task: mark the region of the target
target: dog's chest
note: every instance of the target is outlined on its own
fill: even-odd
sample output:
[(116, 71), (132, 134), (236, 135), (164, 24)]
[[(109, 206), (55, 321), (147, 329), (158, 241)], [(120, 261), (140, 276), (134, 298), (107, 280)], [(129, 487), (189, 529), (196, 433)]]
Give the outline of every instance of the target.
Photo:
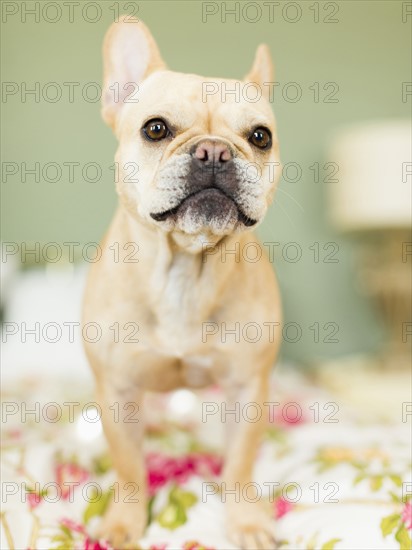
[(156, 307), (157, 313), (157, 328), (156, 332), (159, 343), (175, 350), (181, 354), (188, 350), (202, 347), (202, 330), (203, 324), (207, 319), (210, 304), (207, 304), (207, 288), (204, 281), (199, 277), (199, 267), (191, 257), (180, 256), (176, 258), (168, 270), (163, 273), (163, 277), (157, 281)]

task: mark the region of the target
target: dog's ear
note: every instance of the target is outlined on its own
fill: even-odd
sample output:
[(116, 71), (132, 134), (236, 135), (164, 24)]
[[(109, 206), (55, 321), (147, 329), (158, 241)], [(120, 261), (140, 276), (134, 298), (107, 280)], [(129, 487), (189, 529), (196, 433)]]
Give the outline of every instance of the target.
[(129, 16), (121, 16), (118, 21), (112, 24), (106, 34), (103, 45), (103, 54), (104, 76), (102, 99), (102, 115), (105, 122), (112, 128), (116, 128), (116, 120), (128, 96), (135, 95), (138, 85), (152, 72), (166, 68), (160, 54), (156, 43), (149, 30), (141, 21)]
[(244, 77), (244, 81), (256, 83), (260, 88), (264, 97), (269, 98), (270, 86), (263, 84), (273, 82), (274, 74), (274, 70), (270, 52), (268, 47), (265, 43), (258, 46), (256, 51), (254, 61), (251, 69), (248, 74)]

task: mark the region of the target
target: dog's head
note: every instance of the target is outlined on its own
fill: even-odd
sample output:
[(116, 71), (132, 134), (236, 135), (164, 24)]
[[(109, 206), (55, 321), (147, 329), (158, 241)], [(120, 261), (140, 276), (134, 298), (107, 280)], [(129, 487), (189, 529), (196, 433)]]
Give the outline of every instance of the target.
[(177, 242), (191, 243), (216, 242), (224, 236), (253, 228), (262, 220), (273, 195), (280, 171), (278, 146), (274, 118), (267, 96), (272, 79), (272, 65), (267, 47), (262, 45), (258, 48), (252, 69), (243, 81), (207, 78), (167, 70), (152, 36), (141, 21), (123, 18), (109, 29), (104, 42), (104, 71), (103, 118), (113, 129), (119, 141), (116, 157), (118, 192), (122, 202), (133, 216), (171, 233)]

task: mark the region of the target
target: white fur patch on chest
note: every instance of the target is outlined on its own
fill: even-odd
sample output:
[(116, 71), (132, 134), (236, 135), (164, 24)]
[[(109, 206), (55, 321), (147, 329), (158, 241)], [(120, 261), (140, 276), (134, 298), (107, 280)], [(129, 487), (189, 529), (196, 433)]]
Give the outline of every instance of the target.
[(197, 348), (202, 345), (201, 335), (202, 323), (202, 297), (199, 291), (199, 285), (197, 279), (197, 268), (191, 255), (183, 255), (174, 259), (173, 264), (163, 271), (157, 279), (156, 289), (153, 289), (156, 294), (156, 301), (157, 319), (156, 334), (158, 341), (165, 345), (173, 354), (183, 357), (189, 351)]

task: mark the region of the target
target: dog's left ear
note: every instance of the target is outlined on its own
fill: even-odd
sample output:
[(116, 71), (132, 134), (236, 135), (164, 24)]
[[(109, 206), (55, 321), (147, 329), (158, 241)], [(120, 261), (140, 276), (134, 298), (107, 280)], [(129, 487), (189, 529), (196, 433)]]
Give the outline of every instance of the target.
[(119, 18), (118, 22), (112, 23), (104, 38), (103, 51), (104, 77), (102, 100), (102, 117), (108, 125), (115, 129), (118, 116), (125, 102), (130, 95), (130, 101), (136, 101), (137, 86), (152, 72), (166, 68), (155, 41), (149, 30), (141, 21), (126, 15)]
[(264, 86), (264, 84), (273, 82), (274, 76), (274, 69), (269, 48), (265, 43), (258, 46), (256, 51), (254, 61), (250, 72), (244, 77), (244, 81), (256, 83), (260, 88), (264, 97), (269, 98), (270, 86)]

